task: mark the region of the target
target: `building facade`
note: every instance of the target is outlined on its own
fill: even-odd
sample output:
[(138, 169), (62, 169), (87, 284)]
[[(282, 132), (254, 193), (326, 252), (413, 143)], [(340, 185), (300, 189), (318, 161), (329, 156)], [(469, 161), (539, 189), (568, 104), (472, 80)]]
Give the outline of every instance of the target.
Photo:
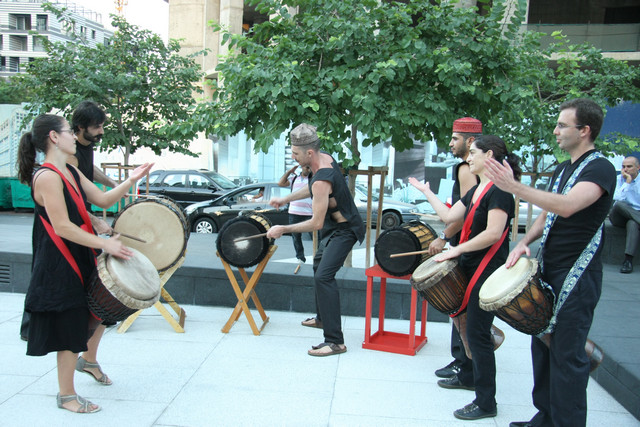
[(0, 105), (0, 177), (13, 177), (17, 176), (17, 167), (16, 165), (18, 153), (19, 140), (24, 132), (22, 128), (22, 123), (26, 116), (26, 112), (21, 105)]
[[(27, 64), (37, 58), (46, 57), (43, 38), (47, 39), (52, 42), (71, 40), (70, 34), (75, 29), (65, 29), (55, 15), (45, 10), (42, 5), (43, 0), (0, 0), (0, 77), (6, 77), (25, 71)], [(53, 0), (58, 6), (66, 7), (76, 23), (75, 31), (85, 39), (89, 45), (106, 43), (113, 34), (104, 28), (101, 15), (97, 13), (71, 2)], [(36, 30), (38, 34), (32, 34)]]

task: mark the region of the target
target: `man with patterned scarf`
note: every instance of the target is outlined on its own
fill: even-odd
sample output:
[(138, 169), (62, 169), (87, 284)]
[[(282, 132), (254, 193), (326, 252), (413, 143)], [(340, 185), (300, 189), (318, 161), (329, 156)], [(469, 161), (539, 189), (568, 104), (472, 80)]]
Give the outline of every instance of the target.
[(602, 272), (601, 249), (603, 237), (603, 223), (611, 207), (616, 181), (616, 171), (612, 164), (596, 150), (594, 142), (600, 131), (603, 120), (603, 110), (592, 100), (581, 98), (564, 102), (560, 107), (560, 112), (554, 132), (559, 147), (570, 156), (570, 160), (561, 163), (553, 174), (548, 192), (524, 185), (514, 180), (508, 166), (489, 161), (487, 175), (498, 187), (540, 207), (543, 211), (526, 234), (511, 252), (506, 263), (508, 269), (523, 255), (531, 255), (529, 245), (541, 236), (541, 278), (552, 287), (555, 295), (554, 311), (548, 327), (540, 336), (548, 333), (549, 347), (536, 337), (532, 337), (531, 349), (533, 364), (534, 385), (532, 393), (534, 405), (538, 411), (529, 422), (511, 422), (511, 427), (530, 426), (585, 426), (587, 410), (586, 391), (589, 375), (589, 363), (585, 350), (585, 344), (602, 287)]

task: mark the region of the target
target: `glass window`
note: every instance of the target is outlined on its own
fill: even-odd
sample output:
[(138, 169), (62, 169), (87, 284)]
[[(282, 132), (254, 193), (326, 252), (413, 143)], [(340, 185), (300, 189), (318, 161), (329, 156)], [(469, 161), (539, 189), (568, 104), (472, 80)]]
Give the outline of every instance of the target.
[(223, 175), (213, 171), (203, 172), (211, 179), (219, 186), (223, 189), (233, 189), (237, 187), (235, 183)]
[(288, 187), (272, 187), (271, 189), (271, 193), (270, 198), (279, 197), (284, 197), (290, 193), (291, 189)]
[(37, 31), (47, 31), (48, 29), (48, 16), (46, 15), (37, 15), (37, 22), (36, 27)]
[(44, 41), (43, 37), (39, 36), (34, 36), (33, 39), (33, 50), (37, 52), (45, 52), (45, 48)]
[(192, 188), (203, 189), (208, 189), (211, 184), (209, 180), (205, 177), (200, 175), (189, 174), (190, 187)]
[(186, 186), (186, 174), (182, 173), (178, 174), (170, 174), (165, 177), (164, 182), (164, 186), (167, 186), (181, 188), (185, 188)]

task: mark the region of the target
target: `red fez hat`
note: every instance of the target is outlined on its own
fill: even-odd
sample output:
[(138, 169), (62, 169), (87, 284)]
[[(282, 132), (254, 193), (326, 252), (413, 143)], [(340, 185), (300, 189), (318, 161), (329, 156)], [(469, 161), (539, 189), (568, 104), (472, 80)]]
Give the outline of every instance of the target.
[(482, 122), (474, 118), (469, 117), (466, 117), (455, 120), (453, 123), (453, 133), (482, 133)]

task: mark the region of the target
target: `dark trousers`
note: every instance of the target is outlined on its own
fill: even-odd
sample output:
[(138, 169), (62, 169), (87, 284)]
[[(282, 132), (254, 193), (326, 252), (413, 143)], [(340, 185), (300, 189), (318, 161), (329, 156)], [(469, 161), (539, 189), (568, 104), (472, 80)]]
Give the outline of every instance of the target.
[[(304, 247), (302, 241), (302, 233), (293, 233), (291, 234), (296, 255), (296, 258), (306, 263), (306, 258), (304, 252)], [(293, 214), (289, 214), (289, 224), (296, 224), (307, 220), (311, 217), (307, 216)]]
[(609, 218), (613, 226), (626, 228), (626, 237), (625, 254), (633, 256), (635, 254), (640, 238), (640, 212), (632, 207), (627, 203), (623, 201), (617, 201), (614, 204), (609, 215)]
[[(472, 356), (471, 360), (465, 357), (465, 361), (462, 363), (458, 378), (462, 384), (475, 386), (476, 399), (472, 402), (485, 411), (494, 411), (496, 407), (495, 395), (496, 391), (496, 373), (495, 356), (491, 333), (491, 328), (494, 318), (493, 314), (479, 308), (479, 292), (482, 284), (493, 270), (487, 268), (478, 280), (471, 293), (467, 308), (467, 338)], [(468, 277), (472, 277), (474, 271), (465, 271)]]
[(450, 351), (452, 356), (456, 361), (460, 365), (468, 361), (464, 347), (459, 333), (456, 327), (452, 323), (451, 342), (451, 346)]
[(23, 311), (23, 314), (21, 322), (20, 331), (20, 335), (21, 337), (26, 339), (28, 337), (28, 333), (30, 317), (30, 313), (26, 311)]
[[(587, 413), (587, 399), (586, 392), (589, 376), (589, 361), (585, 351), (585, 344), (593, 318), (594, 309), (600, 297), (602, 281), (602, 272), (586, 270), (558, 314), (556, 327), (548, 347), (539, 339), (532, 337), (531, 349), (533, 363), (534, 385), (532, 393), (534, 405), (539, 411), (532, 420), (533, 426), (552, 426), (556, 427), (573, 426), (585, 426)], [(551, 269), (546, 267), (543, 277), (554, 289), (558, 294), (569, 269)]]
[(326, 343), (344, 344), (344, 339), (341, 327), (341, 315), (339, 291), (335, 275), (343, 265), (346, 258), (358, 239), (351, 229), (338, 229), (326, 238), (322, 239), (314, 258), (314, 274), (317, 314), (317, 318), (323, 322), (324, 339)]

